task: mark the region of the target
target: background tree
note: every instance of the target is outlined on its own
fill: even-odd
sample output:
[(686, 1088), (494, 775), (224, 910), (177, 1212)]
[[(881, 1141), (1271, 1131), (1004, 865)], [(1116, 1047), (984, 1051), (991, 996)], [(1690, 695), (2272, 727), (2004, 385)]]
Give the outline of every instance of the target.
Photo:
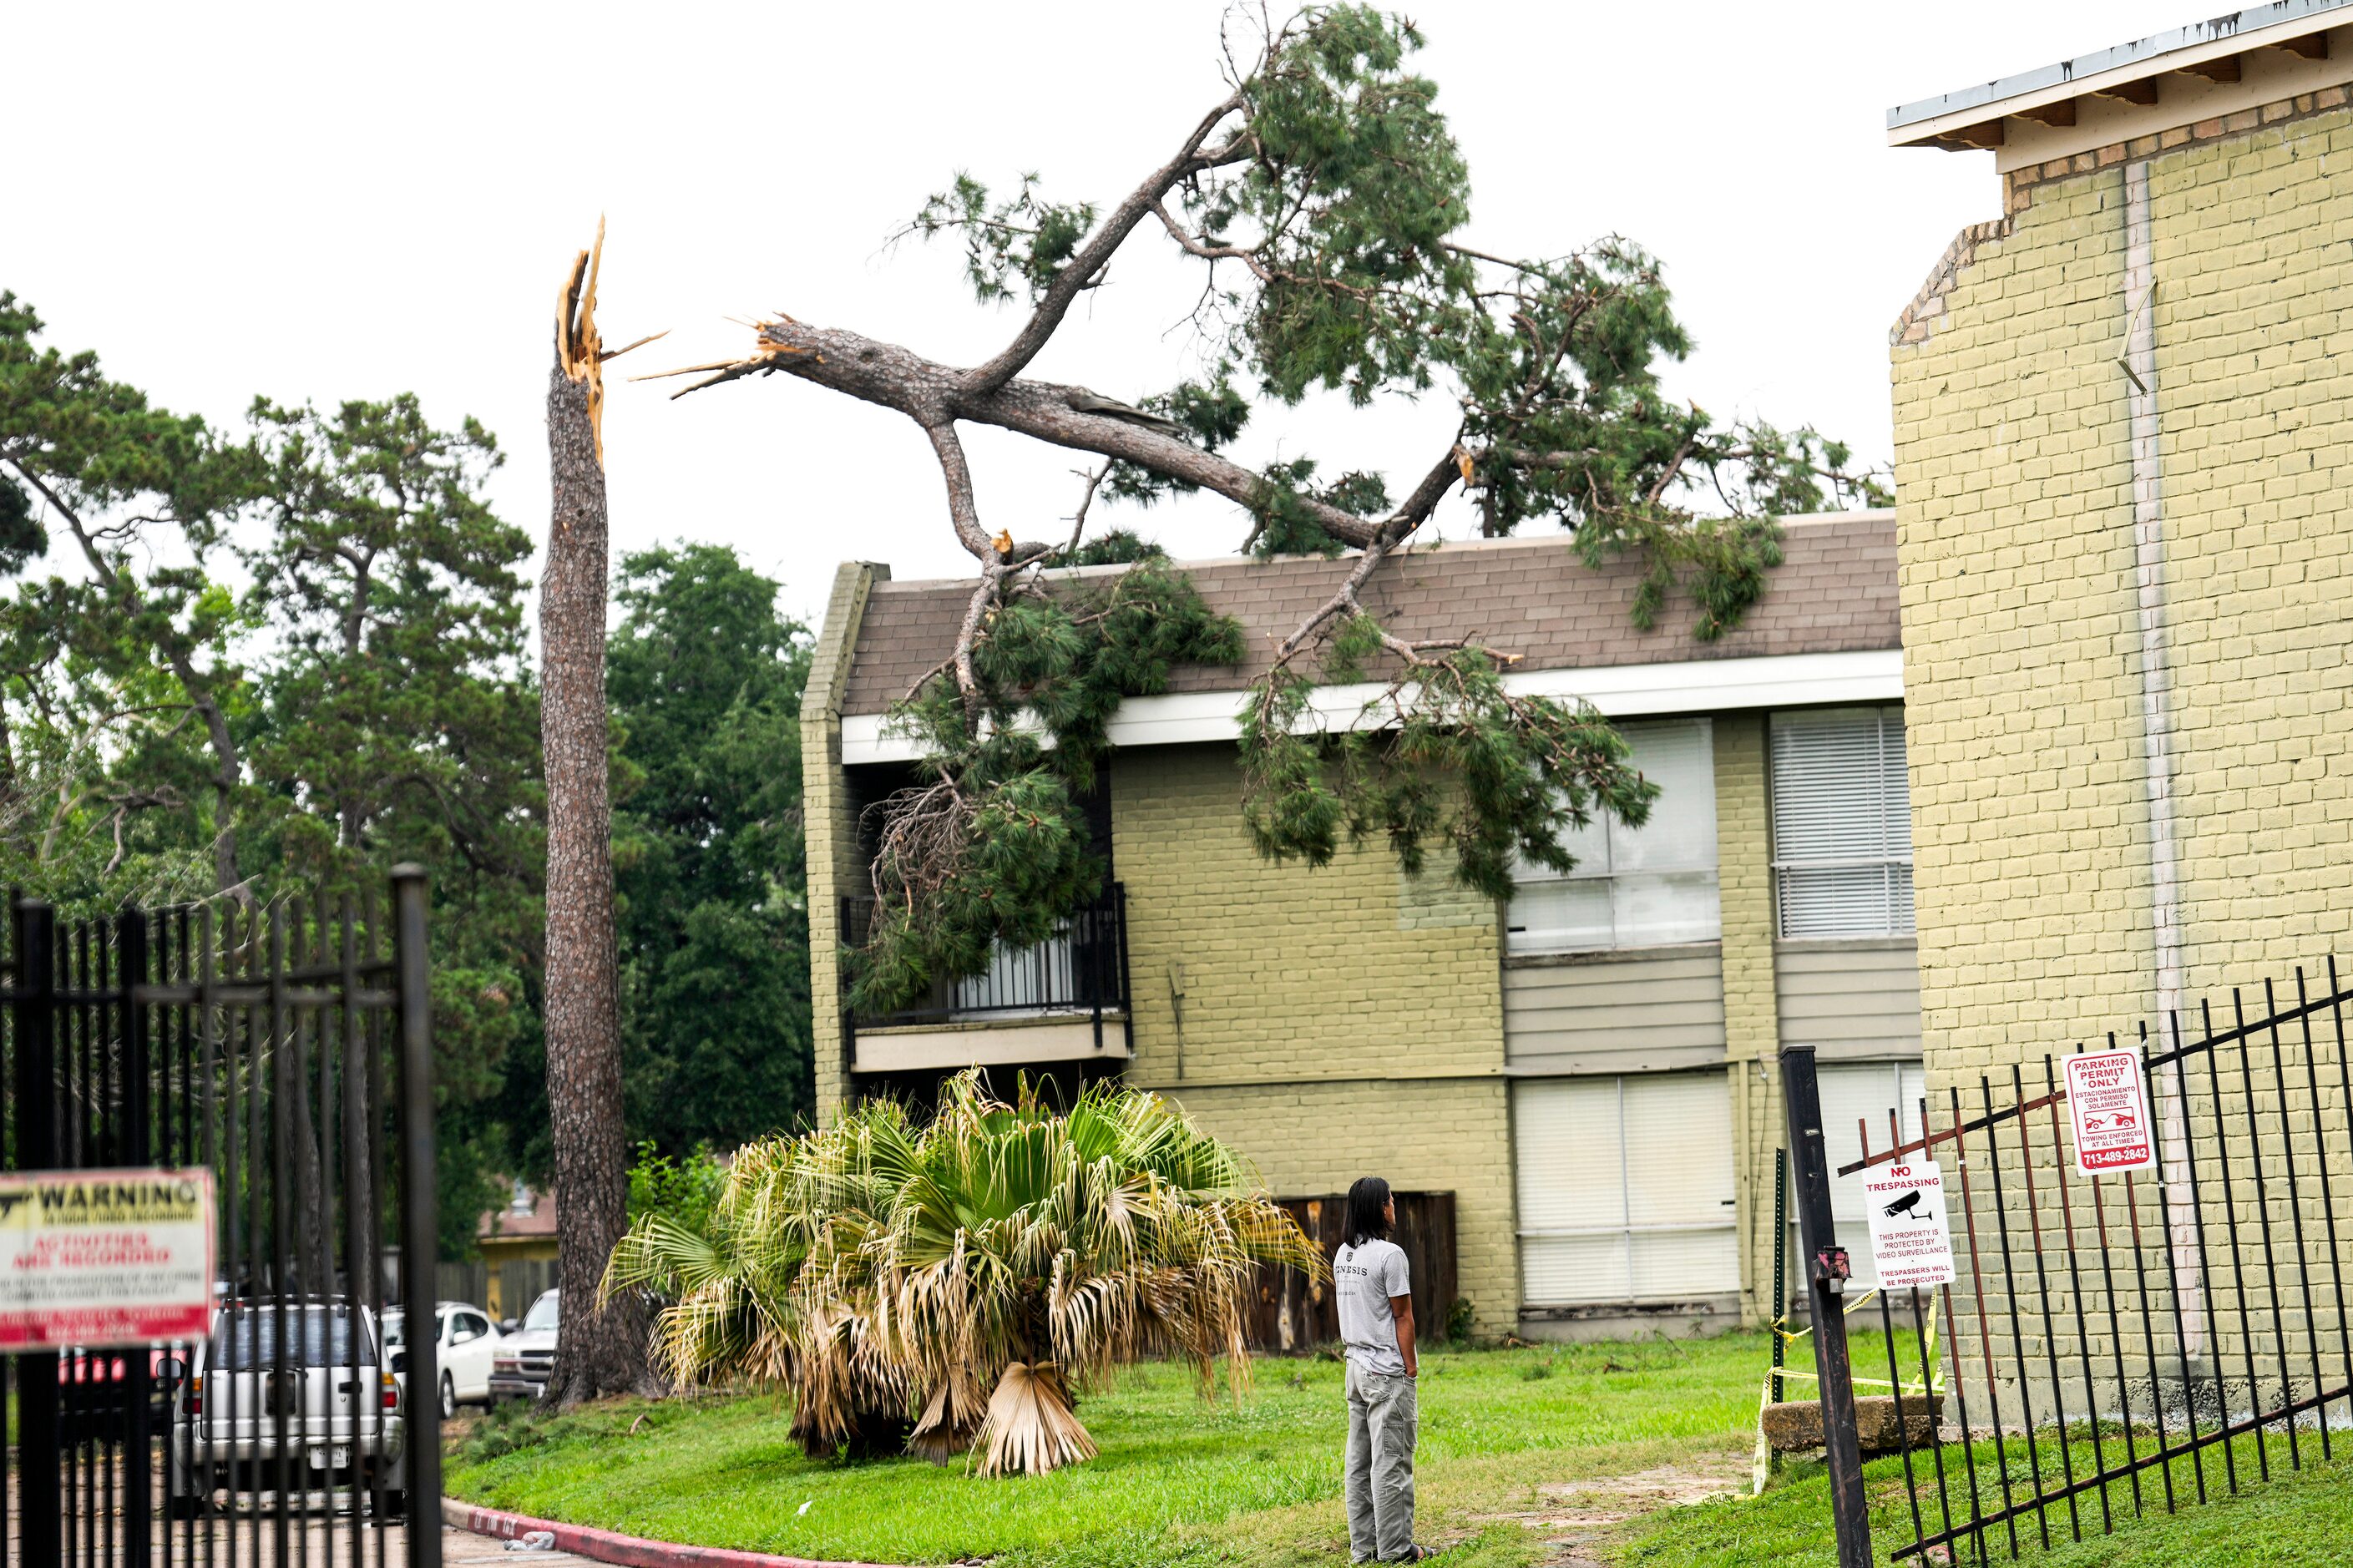
[(611, 1393), (656, 1391), (645, 1360), (647, 1312), (635, 1292), (600, 1300), (598, 1290), (609, 1253), (627, 1227), (628, 1173), (612, 871), (605, 660), (607, 555), (607, 493), (601, 447), (602, 346), (594, 320), (602, 226), (596, 247), (578, 255), (561, 299), (548, 399), (553, 513), (542, 582), (542, 730), (547, 784), (545, 1022), (547, 1081), (559, 1228), (558, 1282), (566, 1301), (554, 1367), (543, 1396), (565, 1407)]
[(812, 1111), (807, 936), (797, 717), (811, 650), (807, 629), (776, 611), (779, 584), (747, 568), (728, 547), (684, 544), (626, 557), (615, 588), (622, 616), (607, 646), (607, 691), (620, 752), (615, 832), (626, 1093), (631, 1136), (681, 1156), (703, 1142), (729, 1149), (756, 1135), (790, 1128)]
[[(65, 827), (77, 811), (96, 806), (119, 850), (107, 863), (119, 870), (128, 852), (122, 837), (132, 816), (157, 809), (185, 812), (210, 851), (212, 892), (249, 898), (239, 858), (237, 817), (246, 779), (237, 722), (251, 694), (245, 671), (229, 649), (237, 630), (235, 600), (206, 570), (227, 524), (251, 495), (251, 469), (242, 452), (218, 439), (201, 419), (154, 408), (139, 390), (104, 377), (95, 354), (37, 346), (40, 320), (11, 293), (0, 292), (0, 473), (8, 473), (5, 543), (11, 570), (22, 567), (46, 516), (65, 532), (80, 572), (23, 587), (10, 610), (11, 679), (65, 731), (46, 756), (58, 767), (50, 826)], [(142, 755), (136, 773), (111, 777), (101, 762), (110, 739)], [(44, 826), (42, 855), (56, 853), (58, 838)], [(200, 741), (202, 751), (171, 744), (184, 733)]]
[[(259, 402), (243, 440), (153, 407), (140, 392), (105, 377), (94, 355), (44, 348), (33, 311), (11, 299), (0, 310), (0, 571), (40, 552), (44, 525), (69, 545), (61, 569), (0, 601), (0, 730), (9, 763), (0, 780), (0, 875), (75, 916), (192, 900), (263, 900), (294, 889), (357, 893), (411, 858), (431, 868), (440, 1195), (445, 1255), (462, 1255), (497, 1171), (513, 1169), (513, 1134), (495, 1098), (535, 1048), (541, 862), (537, 709), (522, 639), (522, 576), (530, 540), (493, 518), (480, 498), (496, 447), (477, 426), (435, 429), (412, 397), (343, 405), (330, 416)], [(216, 570), (235, 564), (250, 579), (237, 595)]]
[[(1068, 542), (1029, 541), (986, 523), (958, 430), (978, 423), (1098, 457), (1085, 496), (1144, 503), (1177, 490), (1208, 490), (1236, 503), (1245, 549), (1334, 555), (1332, 593), (1285, 637), (1248, 706), (1240, 737), (1242, 809), (1261, 854), (1324, 863), (1344, 837), (1386, 838), (1410, 869), (1439, 844), (1468, 887), (1505, 897), (1515, 857), (1566, 870), (1563, 832), (1601, 812), (1639, 823), (1654, 795), (1609, 723), (1587, 705), (1520, 696), (1502, 678), (1516, 656), (1473, 635), (1400, 639), (1366, 609), (1361, 590), (1459, 489), (1491, 535), (1549, 521), (1589, 564), (1630, 553), (1642, 563), (1634, 618), (1649, 627), (1677, 590), (1694, 598), (1702, 638), (1737, 624), (1781, 558), (1775, 516), (1885, 491), (1815, 431), (1718, 420), (1662, 395), (1659, 369), (1689, 351), (1655, 260), (1622, 238), (1564, 255), (1511, 254), (1469, 245), (1470, 174), (1427, 79), (1408, 68), (1422, 37), (1412, 24), (1359, 5), (1316, 6), (1264, 37), (1254, 58), (1228, 54), (1228, 92), (1183, 132), (1170, 156), (1113, 205), (1052, 201), (1029, 175), (1008, 196), (965, 174), (923, 206), (909, 232), (959, 240), (977, 300), (1028, 305), (1009, 343), (977, 367), (951, 366), (850, 331), (780, 317), (756, 324), (754, 347), (686, 389), (777, 373), (900, 413), (922, 427), (940, 464), (951, 526), (978, 576), (949, 658), (902, 703), (901, 719), (928, 744), (924, 780), (887, 806), (874, 881), (884, 910), (858, 981), (871, 1004), (914, 994), (942, 968), (976, 968), (991, 941), (1027, 941), (1101, 876), (1078, 862), (1065, 722), (1096, 728), (1094, 700), (1149, 690), (1166, 666), (1147, 657), (1108, 683), (1069, 656), (1103, 613), (1096, 598), (1055, 586), (1042, 570), (1082, 552), (1085, 510)], [(1191, 315), (1206, 374), (1134, 403), (1024, 375), (1139, 229), (1198, 262), (1204, 273)], [(1291, 405), (1314, 390), (1440, 397), (1458, 414), (1421, 464), (1397, 474), (1325, 474), (1306, 456), (1251, 470), (1225, 455), (1263, 401)], [(1229, 647), (1175, 572), (1134, 577), (1121, 613), (1175, 630), (1155, 655), (1213, 658)], [(1318, 683), (1364, 679), (1386, 685), (1356, 726), (1324, 733), (1307, 699)], [(1008, 737), (996, 720), (1027, 706), (1055, 733), (1051, 750)]]
[(543, 843), (536, 692), (528, 669), (522, 608), (530, 536), (494, 516), (480, 491), (501, 458), (492, 437), (470, 418), (453, 432), (434, 428), (410, 394), (383, 403), (348, 402), (331, 414), (255, 404), (259, 536), (245, 546), (249, 619), (271, 634), (251, 755), (257, 783), (280, 806), (265, 828), (276, 876), (355, 893), (406, 859), (431, 868), (440, 1213), (445, 1254), (464, 1256), (479, 1214), (500, 1198), (499, 1173), (514, 1170), (512, 1129), (499, 1117), (495, 1098), (536, 1038)]

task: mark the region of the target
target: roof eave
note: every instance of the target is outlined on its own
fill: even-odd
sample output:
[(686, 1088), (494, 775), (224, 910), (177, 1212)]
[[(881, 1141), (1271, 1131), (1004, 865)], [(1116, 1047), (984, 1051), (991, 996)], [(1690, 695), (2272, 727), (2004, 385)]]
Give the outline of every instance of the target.
[(2353, 0), (2274, 0), (2273, 4), (2253, 7), (2091, 54), (1888, 110), (1887, 132), (1890, 146), (1936, 146), (1957, 150), (1988, 150), (2001, 143), (2000, 121), (2010, 117), (2032, 118), (2082, 96), (2130, 97), (2126, 89), (2161, 76), (2189, 71), (2257, 48), (2279, 47), (2353, 21)]

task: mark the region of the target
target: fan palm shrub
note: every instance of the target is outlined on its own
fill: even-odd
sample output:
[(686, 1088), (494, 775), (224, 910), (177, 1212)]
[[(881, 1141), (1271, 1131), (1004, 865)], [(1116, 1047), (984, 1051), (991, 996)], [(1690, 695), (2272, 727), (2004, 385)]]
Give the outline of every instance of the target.
[(934, 1118), (920, 1126), (893, 1100), (850, 1105), (825, 1130), (753, 1142), (735, 1156), (716, 1209), (700, 1231), (659, 1212), (641, 1216), (611, 1255), (605, 1289), (650, 1289), (668, 1302), (654, 1328), (654, 1358), (682, 1388), (729, 1379), (782, 1383), (796, 1393), (794, 1432), (810, 1452), (912, 1450), (944, 1463), (968, 1453), (983, 1475), (1041, 1472), (1092, 1457), (1096, 1449), (1075, 1412), (1074, 1394), (1144, 1355), (1189, 1359), (1210, 1395), (1220, 1356), (1237, 1394), (1249, 1379), (1246, 1319), (1258, 1266), (1277, 1263), (1324, 1277), (1328, 1267), (1291, 1216), (1270, 1198), (1248, 1162), (1152, 1092), (1099, 1085), (1060, 1114), (1024, 1081), (1010, 1102), (993, 1097), (977, 1069), (949, 1080)]

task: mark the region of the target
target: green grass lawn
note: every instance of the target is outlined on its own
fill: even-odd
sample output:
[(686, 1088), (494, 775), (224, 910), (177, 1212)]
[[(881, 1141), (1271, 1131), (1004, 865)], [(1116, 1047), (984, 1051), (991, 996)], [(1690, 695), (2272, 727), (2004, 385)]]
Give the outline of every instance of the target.
[[(1158, 1568), (1166, 1563), (1340, 1564), (1347, 1560), (1341, 1500), (1342, 1368), (1333, 1362), (1265, 1360), (1246, 1399), (1202, 1403), (1188, 1374), (1167, 1364), (1134, 1368), (1080, 1407), (1102, 1457), (1048, 1477), (987, 1481), (909, 1458), (854, 1465), (807, 1459), (786, 1434), (787, 1405), (767, 1394), (646, 1404), (619, 1401), (529, 1426), (530, 1446), (480, 1460), (454, 1442), (447, 1484), (452, 1495), (514, 1510), (679, 1542), (843, 1559), (930, 1564), (984, 1558), (1005, 1568)], [(1697, 1568), (1833, 1563), (1825, 1479), (1818, 1462), (1789, 1461), (1762, 1499), (1746, 1496), (1764, 1335), (1733, 1335), (1715, 1340), (1435, 1353), (1424, 1356), (1419, 1484), (1421, 1537), (1464, 1568), (1593, 1563)], [(2116, 1534), (2101, 1535), (2097, 1496), (2083, 1500), (2084, 1544), (2071, 1543), (2063, 1516), (2053, 1521), (2055, 1550), (2042, 1554), (2031, 1519), (2020, 1526), (2028, 1559), (2060, 1568), (2336, 1563), (2353, 1559), (2353, 1436), (2325, 1466), (2307, 1433), (2301, 1473), (2288, 1470), (2284, 1439), (2272, 1439), (2273, 1479), (2257, 1483), (2253, 1447), (2240, 1446), (2241, 1496), (2165, 1516), (2158, 1475), (2144, 1478), (2145, 1519), (2134, 1521), (2128, 1488), (2111, 1491)], [(1900, 1459), (1868, 1466), (1879, 1560), (1912, 1535)], [(1858, 1366), (1885, 1363), (1877, 1335), (1856, 1335)], [(2000, 1474), (1980, 1443), (1979, 1482), (1990, 1496)], [(2222, 1493), (2220, 1453), (2208, 1453), (2208, 1483)], [(1957, 1449), (1947, 1451), (1957, 1497), (1966, 1487)], [(2179, 1462), (2179, 1495), (2193, 1497), (2188, 1463)]]
[[(986, 1557), (1008, 1568), (1152, 1568), (1178, 1563), (1329, 1563), (1346, 1561), (1340, 1467), (1345, 1428), (1341, 1366), (1334, 1362), (1264, 1360), (1244, 1401), (1202, 1402), (1188, 1373), (1168, 1364), (1135, 1367), (1079, 1410), (1102, 1450), (1098, 1460), (1042, 1477), (986, 1481), (913, 1459), (847, 1466), (805, 1458), (786, 1434), (786, 1406), (767, 1394), (649, 1405), (616, 1402), (551, 1424), (551, 1441), (476, 1465), (454, 1458), (447, 1483), (452, 1495), (520, 1511), (674, 1541), (816, 1556), (917, 1564)], [(1422, 1363), (1419, 1500), (1423, 1540), (1451, 1545), (1449, 1563), (1491, 1568), (1546, 1562), (1558, 1531), (1527, 1526), (1558, 1510), (1540, 1488), (1641, 1472), (1705, 1468), (1731, 1479), (1743, 1473), (1766, 1340), (1746, 1334), (1710, 1341), (1425, 1354)]]
[[(2301, 1468), (2292, 1468), (2286, 1437), (2275, 1430), (2265, 1440), (2272, 1477), (2262, 1480), (2252, 1437), (2234, 1443), (2239, 1491), (2232, 1495), (2219, 1447), (2202, 1454), (2209, 1500), (2200, 1506), (2189, 1460), (2173, 1460), (2177, 1511), (2168, 1514), (2164, 1478), (2155, 1467), (2143, 1473), (2138, 1514), (2128, 1483), (2111, 1484), (2105, 1513), (2097, 1491), (2080, 1495), (2073, 1520), (2063, 1505), (2048, 1510), (2049, 1550), (2031, 1513), (2016, 1521), (2021, 1561), (2054, 1568), (2300, 1568), (2353, 1563), (2353, 1435), (2337, 1434), (2332, 1459), (2323, 1460), (2316, 1433), (2301, 1434)], [(1695, 1568), (1746, 1568), (1753, 1564), (1822, 1565), (1835, 1563), (1826, 1472), (1817, 1460), (1790, 1460), (1761, 1498), (1730, 1500), (1637, 1517), (1618, 1530), (1608, 1559), (1615, 1563)], [(1877, 1558), (1915, 1538), (1902, 1460), (1883, 1458), (1865, 1465)], [(1982, 1497), (1992, 1500), (2000, 1489), (2000, 1468), (1980, 1442), (1976, 1470)], [(1956, 1503), (1967, 1494), (1968, 1475), (1957, 1447), (1946, 1449), (1948, 1480)], [(2031, 1479), (2023, 1448), (2012, 1448), (2010, 1466), (2014, 1497), (2030, 1496)], [(2007, 1563), (2011, 1550), (2007, 1526), (1997, 1526), (1987, 1537), (1989, 1561)], [(1927, 1482), (1919, 1500), (1932, 1530), (1939, 1524), (1934, 1482)], [(2056, 1486), (2056, 1445), (2046, 1443), (2041, 1450), (2046, 1486)], [(2078, 1475), (2089, 1475), (2091, 1445), (2074, 1445)], [(1978, 1561), (1966, 1541), (1954, 1560), (1965, 1564)], [(1924, 1482), (1931, 1474), (1928, 1458), (1913, 1457)], [(2110, 1437), (2111, 1462), (2118, 1458), (2118, 1440)]]

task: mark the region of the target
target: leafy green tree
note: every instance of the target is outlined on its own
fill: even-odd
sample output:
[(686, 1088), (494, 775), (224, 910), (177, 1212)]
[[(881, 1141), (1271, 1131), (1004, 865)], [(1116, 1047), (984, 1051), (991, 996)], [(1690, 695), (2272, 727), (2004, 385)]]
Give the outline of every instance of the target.
[[(1564, 868), (1563, 831), (1600, 813), (1639, 823), (1654, 795), (1608, 721), (1584, 705), (1516, 695), (1503, 678), (1514, 654), (1472, 635), (1403, 639), (1367, 609), (1362, 589), (1459, 489), (1490, 534), (1549, 522), (1588, 564), (1630, 555), (1643, 567), (1633, 618), (1652, 626), (1673, 594), (1688, 594), (1704, 639), (1738, 624), (1781, 559), (1777, 516), (1886, 493), (1843, 447), (1811, 431), (1717, 419), (1662, 395), (1660, 371), (1690, 351), (1656, 260), (1621, 238), (1565, 254), (1514, 254), (1471, 246), (1471, 175), (1428, 79), (1410, 68), (1423, 38), (1413, 24), (1358, 4), (1311, 6), (1229, 67), (1229, 91), (1186, 130), (1170, 156), (1114, 205), (1052, 200), (1032, 176), (1008, 198), (966, 174), (923, 206), (909, 232), (959, 239), (976, 299), (1029, 309), (1006, 348), (976, 367), (951, 366), (849, 331), (782, 317), (757, 324), (754, 350), (686, 389), (780, 373), (903, 415), (923, 430), (943, 470), (953, 532), (976, 563), (977, 577), (950, 657), (902, 714), (930, 744), (925, 784), (891, 804), (875, 883), (888, 905), (860, 983), (870, 1004), (913, 994), (941, 970), (970, 972), (992, 941), (1027, 941), (1097, 879), (1072, 858), (1079, 832), (1061, 751), (1065, 689), (1083, 684), (1092, 604), (1046, 570), (1083, 554), (1084, 511), (1070, 542), (1027, 542), (987, 526), (958, 430), (976, 423), (1099, 457), (1085, 498), (1145, 503), (1176, 491), (1208, 491), (1236, 504), (1247, 550), (1334, 555), (1332, 593), (1281, 642), (1246, 710), (1240, 738), (1242, 808), (1261, 854), (1324, 863), (1345, 837), (1387, 839), (1409, 868), (1440, 846), (1466, 886), (1502, 897), (1514, 856)], [(1141, 229), (1204, 268), (1193, 315), (1206, 374), (1132, 402), (1024, 374)], [(1397, 474), (1328, 473), (1306, 455), (1252, 470), (1227, 454), (1261, 406), (1293, 405), (1320, 388), (1364, 405), (1379, 394), (1432, 397), (1453, 414), (1434, 450)], [(1212, 658), (1227, 642), (1165, 569), (1138, 583), (1128, 608), (1167, 622), (1188, 658)], [(1358, 724), (1325, 734), (1308, 699), (1319, 684), (1363, 679), (1384, 683)], [(1022, 706), (1040, 714), (1057, 746), (1008, 740), (997, 720)]]
[[(430, 868), (443, 1247), (460, 1253), (514, 1142), (495, 1097), (536, 1049), (542, 859), (536, 698), (521, 640), (526, 536), (495, 520), (480, 498), (497, 449), (471, 421), (454, 433), (431, 427), (413, 397), (343, 405), (332, 415), (257, 402), (245, 439), (153, 407), (140, 391), (105, 377), (94, 354), (47, 348), (31, 309), (0, 294), (0, 572), (15, 572), (44, 545), (44, 522), (70, 547), (64, 568), (0, 602), (0, 871), (73, 916), (209, 898), (251, 906), (285, 893), (378, 890), (392, 864), (413, 859)], [(235, 560), (251, 584), (234, 594), (216, 569)]]
[(206, 564), (252, 490), (250, 459), (196, 418), (155, 408), (140, 390), (105, 377), (94, 352), (69, 354), (37, 342), (43, 325), (28, 305), (0, 291), (0, 568), (16, 572), (46, 540), (41, 515), (65, 531), (77, 570), (21, 586), (6, 610), (5, 642), (12, 707), (30, 708), (43, 734), (32, 746), (45, 776), (12, 778), (8, 816), (29, 889), (72, 889), (57, 856), (94, 842), (93, 822), (107, 824), (109, 876), (122, 871), (134, 854), (128, 834), (132, 819), (160, 811), (177, 815), (184, 834), (209, 850), (210, 886), (189, 884), (185, 865), (149, 864), (167, 898), (202, 891), (250, 899), (237, 837), (248, 785), (240, 738), (253, 693), (236, 647), (243, 629), (233, 596), (212, 578)]
[(689, 545), (638, 552), (623, 560), (615, 594), (622, 616), (607, 645), (607, 690), (621, 752), (615, 829), (627, 1098), (632, 1133), (680, 1154), (704, 1142), (724, 1146), (795, 1125), (813, 1110), (798, 715), (811, 650), (806, 628), (777, 612), (778, 585), (720, 545)]
[(251, 412), (259, 536), (245, 547), (250, 621), (269, 629), (275, 645), (259, 674), (263, 712), (250, 747), (256, 780), (278, 807), (266, 828), (279, 878), (353, 892), (404, 860), (430, 867), (443, 1248), (462, 1257), (478, 1214), (498, 1198), (497, 1173), (512, 1167), (512, 1138), (495, 1100), (537, 1045), (543, 844), (537, 700), (527, 665), (522, 607), (530, 537), (494, 516), (480, 493), (501, 457), (490, 434), (470, 418), (454, 432), (433, 428), (412, 394), (381, 403), (348, 402), (330, 414), (258, 402)]

